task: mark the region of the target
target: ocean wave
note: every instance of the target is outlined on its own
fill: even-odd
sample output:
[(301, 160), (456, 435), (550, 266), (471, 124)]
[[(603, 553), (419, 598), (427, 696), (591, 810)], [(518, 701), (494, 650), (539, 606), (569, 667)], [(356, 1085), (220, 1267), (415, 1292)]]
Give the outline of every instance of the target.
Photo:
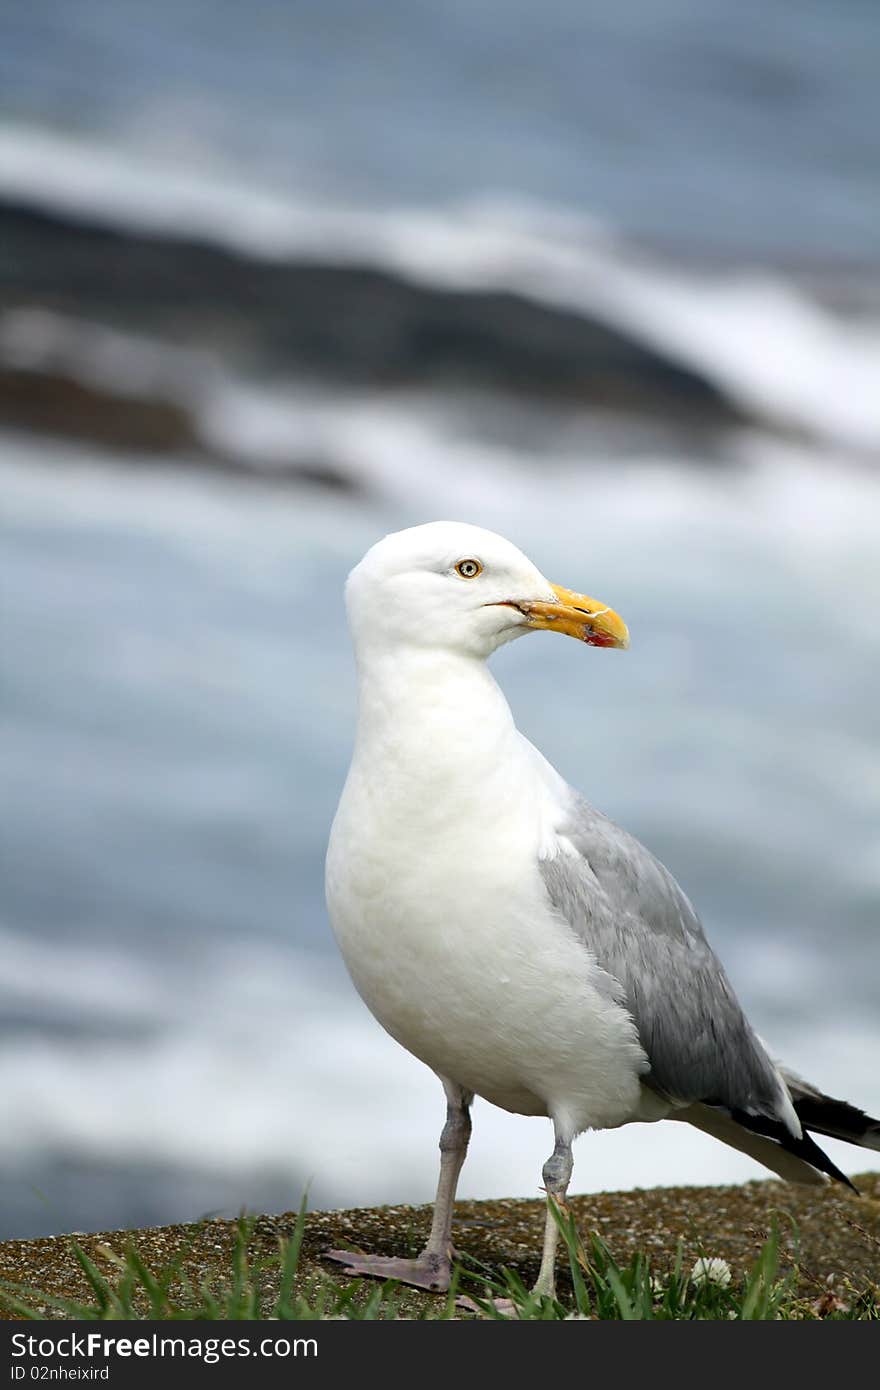
[[(465, 362), (476, 322), (498, 324), (479, 350), (500, 360), (510, 340), (528, 339), (526, 352), (503, 370), (526, 373), (531, 352), (536, 380), (584, 385), (571, 363), (581, 354), (584, 373), (603, 361), (604, 385), (624, 379), (724, 415), (724, 400), (738, 413), (860, 453), (875, 455), (880, 447), (880, 322), (874, 308), (856, 316), (836, 313), (779, 270), (678, 268), (630, 247), (586, 218), (498, 200), (473, 202), (445, 209), (369, 210), (301, 204), (264, 190), (202, 178), (162, 165), (137, 164), (121, 152), (20, 126), (0, 131), (0, 189), (6, 200), (170, 242), (176, 255), (186, 241), (219, 248), (257, 264), (322, 269), (329, 277), (310, 313), (326, 317), (330, 285), (350, 298), (341, 319), (346, 332), (320, 350), (318, 366), (327, 370), (359, 351), (358, 336), (370, 338), (371, 311), (400, 310), (408, 285), (443, 300), (444, 354)], [(485, 295), (515, 296), (517, 303), (540, 307), (544, 317), (523, 317), (511, 335), (508, 299), (486, 304)], [(400, 351), (413, 355), (411, 332), (384, 366), (398, 371)], [(365, 286), (355, 271), (388, 277)], [(406, 302), (417, 323), (426, 308)], [(215, 303), (222, 309), (224, 286), (216, 285)], [(380, 348), (372, 340), (364, 350), (375, 357)]]

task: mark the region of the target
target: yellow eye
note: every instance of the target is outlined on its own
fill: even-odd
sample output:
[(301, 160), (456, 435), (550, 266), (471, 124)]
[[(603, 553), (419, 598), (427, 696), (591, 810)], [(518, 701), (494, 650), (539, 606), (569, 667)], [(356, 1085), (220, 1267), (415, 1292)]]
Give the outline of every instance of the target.
[(471, 558), (460, 560), (455, 566), (456, 573), (461, 577), (465, 579), (472, 579), (477, 577), (482, 573), (483, 566), (477, 559)]

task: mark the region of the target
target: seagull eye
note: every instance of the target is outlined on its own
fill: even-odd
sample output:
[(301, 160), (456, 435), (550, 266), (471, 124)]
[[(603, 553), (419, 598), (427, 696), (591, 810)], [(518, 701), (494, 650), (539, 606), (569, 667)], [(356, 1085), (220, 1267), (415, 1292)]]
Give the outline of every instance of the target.
[(472, 579), (477, 577), (481, 574), (483, 567), (479, 561), (473, 558), (469, 558), (459, 561), (455, 566), (456, 574), (465, 579)]

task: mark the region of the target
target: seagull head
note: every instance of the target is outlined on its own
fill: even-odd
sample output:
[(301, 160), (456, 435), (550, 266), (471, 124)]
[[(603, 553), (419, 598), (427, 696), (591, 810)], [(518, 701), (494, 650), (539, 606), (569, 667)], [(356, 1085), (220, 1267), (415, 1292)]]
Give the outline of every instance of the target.
[(595, 599), (551, 583), (517, 547), (499, 535), (465, 523), (437, 521), (389, 534), (374, 545), (350, 574), (345, 592), (355, 650), (360, 656), (377, 647), (385, 651), (403, 646), (442, 648), (485, 659), (501, 645), (532, 630), (545, 629), (571, 636), (594, 647), (626, 648), (629, 643), (628, 627), (612, 609)]

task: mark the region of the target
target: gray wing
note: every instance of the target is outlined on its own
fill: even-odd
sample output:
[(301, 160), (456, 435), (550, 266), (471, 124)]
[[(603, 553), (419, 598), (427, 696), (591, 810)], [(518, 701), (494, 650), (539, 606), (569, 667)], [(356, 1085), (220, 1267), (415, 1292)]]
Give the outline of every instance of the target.
[(774, 1120), (794, 1118), (781, 1078), (744, 1015), (721, 964), (709, 946), (696, 911), (669, 872), (645, 847), (570, 790), (571, 800), (565, 819), (557, 827), (558, 835), (568, 841), (557, 855), (540, 860), (540, 868), (551, 902), (605, 970), (620, 984), (651, 1066), (644, 1083), (676, 1102), (703, 1102), (745, 1115), (763, 1115)]

